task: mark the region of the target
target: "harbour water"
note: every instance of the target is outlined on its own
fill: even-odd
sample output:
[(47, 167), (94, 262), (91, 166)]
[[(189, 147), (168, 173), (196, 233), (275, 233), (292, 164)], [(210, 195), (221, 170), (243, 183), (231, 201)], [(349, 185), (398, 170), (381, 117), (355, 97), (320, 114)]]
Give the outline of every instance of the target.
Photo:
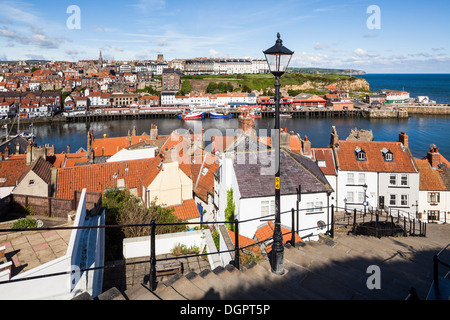
[[(340, 139), (346, 139), (353, 128), (372, 130), (376, 141), (396, 141), (400, 132), (404, 131), (409, 135), (410, 149), (415, 157), (425, 157), (431, 144), (435, 144), (446, 158), (450, 160), (450, 116), (413, 116), (408, 119), (377, 119), (347, 118), (325, 119), (308, 119), (304, 118), (282, 119), (281, 126), (300, 134), (303, 139), (306, 134), (314, 147), (328, 147), (332, 126), (336, 126)], [(144, 119), (140, 120), (121, 120), (81, 123), (55, 123), (35, 124), (34, 129), (37, 136), (36, 142), (40, 145), (46, 143), (55, 145), (56, 153), (66, 150), (67, 145), (71, 145), (71, 150), (75, 151), (81, 148), (86, 148), (87, 142), (87, 132), (93, 130), (96, 137), (111, 137), (124, 136), (136, 126), (137, 134), (149, 133), (151, 124), (157, 124), (160, 134), (170, 134), (173, 130), (190, 128), (199, 132), (204, 128), (207, 134), (207, 141), (210, 141), (211, 135), (217, 135), (219, 131), (225, 136), (227, 129), (234, 130), (238, 128), (238, 119), (209, 119), (189, 121), (183, 121), (176, 119)], [(359, 77), (365, 78), (370, 84), (371, 90), (377, 92), (384, 89), (399, 90), (409, 91), (412, 98), (419, 96), (427, 96), (438, 103), (450, 103), (450, 74), (368, 74)], [(274, 118), (265, 118), (255, 120), (258, 134), (265, 135), (269, 129), (274, 128)], [(210, 129), (216, 129), (212, 133)]]
[[(309, 119), (303, 118), (281, 119), (281, 127), (300, 134), (303, 139), (307, 135), (313, 147), (328, 147), (332, 126), (336, 126), (340, 139), (346, 139), (353, 128), (359, 128), (373, 131), (374, 139), (380, 141), (397, 141), (399, 133), (404, 130), (409, 136), (410, 149), (415, 157), (425, 157), (431, 144), (435, 144), (446, 158), (450, 160), (450, 116), (420, 116), (402, 120), (390, 119), (339, 118), (333, 119)], [(138, 136), (144, 132), (149, 133), (151, 124), (156, 124), (159, 129), (159, 133), (163, 135), (168, 134), (177, 129), (192, 129), (198, 132), (205, 128), (207, 145), (211, 139), (211, 135), (227, 134), (238, 128), (238, 119), (210, 119), (187, 121), (175, 119), (141, 119), (139, 120), (120, 120), (84, 123), (68, 123), (36, 124), (33, 129), (37, 137), (36, 141), (39, 145), (46, 144), (55, 145), (55, 151), (59, 153), (65, 150), (68, 144), (73, 152), (81, 148), (86, 148), (87, 142), (87, 132), (93, 130), (95, 137), (101, 138), (105, 135), (109, 137), (126, 136), (135, 126)], [(275, 122), (273, 118), (255, 119), (257, 134), (266, 135), (270, 129), (274, 128)]]

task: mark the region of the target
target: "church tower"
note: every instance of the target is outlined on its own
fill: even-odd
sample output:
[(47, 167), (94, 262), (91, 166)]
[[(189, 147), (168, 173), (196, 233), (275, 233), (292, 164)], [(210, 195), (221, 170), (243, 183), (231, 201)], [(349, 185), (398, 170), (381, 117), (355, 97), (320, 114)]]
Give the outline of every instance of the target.
[(102, 53), (100, 50), (99, 61), (98, 60), (100, 67), (103, 67), (103, 62)]

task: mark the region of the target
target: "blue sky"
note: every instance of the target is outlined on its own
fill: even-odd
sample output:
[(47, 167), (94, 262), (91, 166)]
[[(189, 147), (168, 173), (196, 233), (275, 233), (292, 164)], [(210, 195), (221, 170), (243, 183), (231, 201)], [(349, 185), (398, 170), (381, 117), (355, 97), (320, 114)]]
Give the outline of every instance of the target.
[[(171, 0), (88, 1), (84, 0), (34, 1), (0, 0), (0, 60), (43, 59), (76, 61), (80, 59), (96, 59), (101, 49), (105, 59), (124, 60), (156, 59), (157, 54), (163, 53), (166, 59), (204, 57), (242, 57), (263, 58), (262, 51), (273, 45), (279, 31), (286, 47), (296, 52), (290, 65), (296, 67), (351, 68), (364, 70), (370, 73), (450, 73), (450, 23), (447, 16), (450, 11), (450, 0), (419, 1), (349, 0), (338, 1), (324, 0), (260, 0), (256, 1), (242, 0), (205, 1)], [(72, 16), (66, 12), (69, 5), (77, 5), (81, 11), (81, 29), (68, 29), (66, 21)], [(366, 22), (373, 15), (366, 10), (372, 5), (376, 5), (380, 10), (379, 29), (369, 29)]]

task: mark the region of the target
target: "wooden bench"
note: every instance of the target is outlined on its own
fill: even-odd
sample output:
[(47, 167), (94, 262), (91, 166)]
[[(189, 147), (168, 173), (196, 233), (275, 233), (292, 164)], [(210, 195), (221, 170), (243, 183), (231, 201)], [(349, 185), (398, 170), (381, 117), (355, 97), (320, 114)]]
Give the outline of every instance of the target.
[(182, 271), (182, 263), (176, 260), (172, 260), (168, 261), (158, 261), (156, 264), (156, 275), (158, 276), (162, 276), (175, 274)]

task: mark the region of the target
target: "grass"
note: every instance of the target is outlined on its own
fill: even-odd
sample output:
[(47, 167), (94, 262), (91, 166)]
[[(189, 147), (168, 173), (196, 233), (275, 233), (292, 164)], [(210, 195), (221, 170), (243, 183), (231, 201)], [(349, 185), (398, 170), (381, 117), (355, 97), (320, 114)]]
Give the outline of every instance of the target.
[[(274, 76), (271, 74), (255, 74), (251, 75), (207, 75), (187, 76), (183, 76), (183, 80), (221, 82), (232, 82), (237, 84), (241, 87), (247, 86), (252, 90), (266, 90), (267, 88), (274, 89)], [(335, 83), (341, 80), (347, 80), (354, 81), (358, 78), (348, 76), (332, 74), (315, 74), (293, 73), (286, 73), (281, 79), (281, 86), (294, 85), (301, 85), (309, 81), (321, 86)]]

